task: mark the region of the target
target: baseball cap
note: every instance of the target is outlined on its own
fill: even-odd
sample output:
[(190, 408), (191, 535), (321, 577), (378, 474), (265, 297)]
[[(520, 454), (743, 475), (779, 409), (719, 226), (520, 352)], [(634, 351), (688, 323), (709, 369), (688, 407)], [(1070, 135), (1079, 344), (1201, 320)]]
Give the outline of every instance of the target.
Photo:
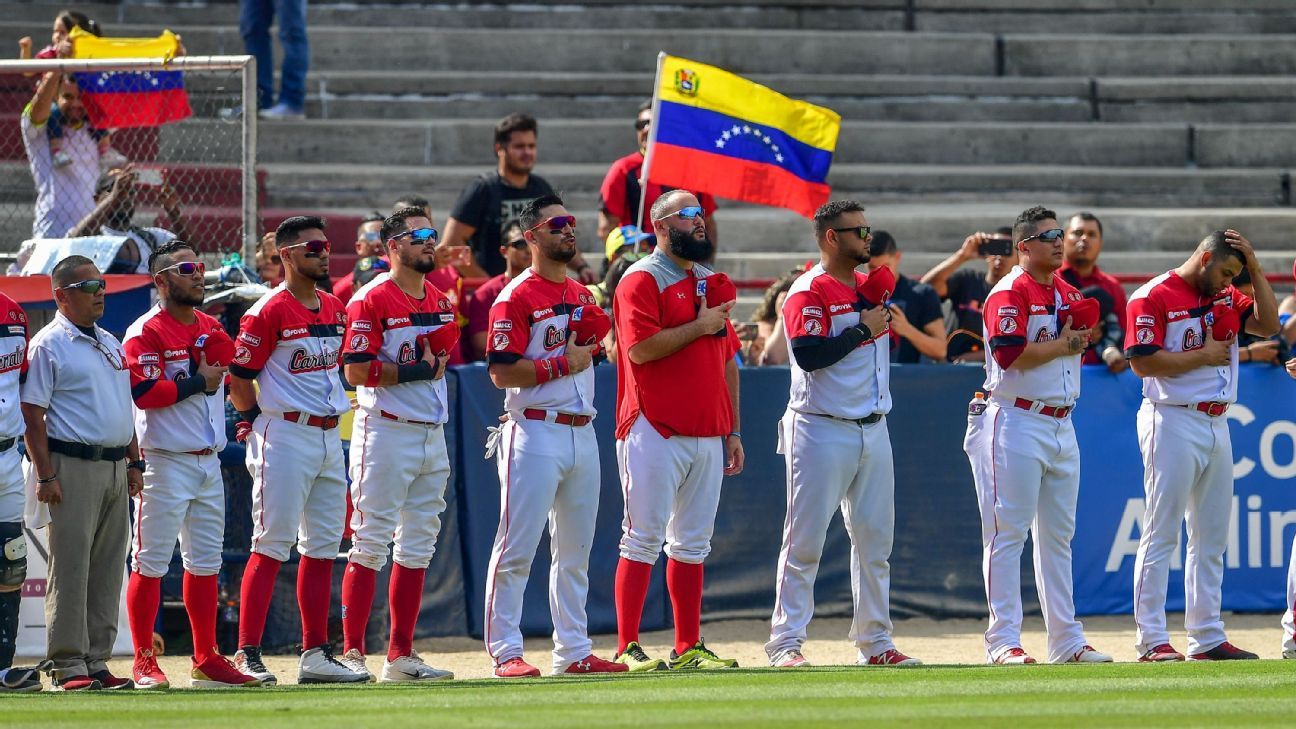
[(606, 238), (605, 251), (605, 258), (611, 260), (617, 251), (624, 246), (633, 246), (642, 241), (651, 239), (654, 244), (656, 240), (655, 235), (643, 233), (636, 225), (624, 225), (612, 230)]
[(379, 274), (390, 270), (390, 263), (381, 257), (370, 256), (358, 259), (353, 270), (353, 284), (357, 288), (366, 284)]

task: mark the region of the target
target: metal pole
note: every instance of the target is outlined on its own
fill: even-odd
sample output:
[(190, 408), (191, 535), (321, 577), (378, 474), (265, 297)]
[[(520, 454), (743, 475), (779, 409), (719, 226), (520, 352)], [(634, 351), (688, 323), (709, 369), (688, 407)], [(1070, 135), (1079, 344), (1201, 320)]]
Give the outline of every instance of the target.
[[(163, 60), (159, 58), (136, 58), (132, 59), (58, 59), (36, 60), (0, 60), (0, 72), (39, 72), (58, 71), (66, 73), (142, 70), (156, 70)], [(241, 55), (227, 56), (185, 56), (172, 59), (163, 66), (163, 70), (183, 70), (191, 68), (198, 70), (239, 70), (251, 56)]]
[[(660, 105), (660, 91), (662, 71), (667, 53), (660, 52), (658, 58), (653, 93), (651, 113), (650, 135), (645, 152), (645, 159), (641, 169), (640, 178), (640, 198), (638, 206), (638, 215), (632, 223), (637, 227), (642, 224), (649, 174), (657, 133)], [(647, 234), (651, 231), (640, 231)]]
[(255, 270), (255, 251), (259, 236), (258, 195), (256, 170), (257, 148), (257, 126), (258, 112), (256, 92), (256, 58), (246, 55), (242, 70), (242, 204), (243, 238), (242, 252), (244, 265)]

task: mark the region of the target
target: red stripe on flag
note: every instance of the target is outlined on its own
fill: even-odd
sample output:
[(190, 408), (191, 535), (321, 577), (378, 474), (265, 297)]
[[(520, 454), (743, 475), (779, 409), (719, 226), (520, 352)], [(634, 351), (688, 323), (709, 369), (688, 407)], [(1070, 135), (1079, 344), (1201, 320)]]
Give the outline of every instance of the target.
[(816, 209), (828, 200), (831, 190), (827, 184), (808, 182), (773, 164), (759, 163), (658, 142), (654, 146), (649, 176), (652, 182), (731, 199), (790, 209), (808, 218), (812, 217)]
[(91, 123), (95, 128), (104, 129), (159, 126), (163, 124), (188, 118), (192, 113), (185, 89), (163, 91), (99, 93), (82, 92), (82, 100)]

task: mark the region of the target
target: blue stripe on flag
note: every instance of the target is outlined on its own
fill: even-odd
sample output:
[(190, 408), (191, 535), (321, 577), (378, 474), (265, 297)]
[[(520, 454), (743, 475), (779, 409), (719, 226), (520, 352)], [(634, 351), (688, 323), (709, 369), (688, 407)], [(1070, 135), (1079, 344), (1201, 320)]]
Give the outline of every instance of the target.
[(815, 183), (824, 183), (832, 160), (832, 153), (806, 144), (793, 138), (777, 128), (766, 127), (720, 113), (662, 100), (660, 106), (655, 139), (663, 143), (690, 148), (758, 163), (770, 164), (782, 168), (804, 180)]

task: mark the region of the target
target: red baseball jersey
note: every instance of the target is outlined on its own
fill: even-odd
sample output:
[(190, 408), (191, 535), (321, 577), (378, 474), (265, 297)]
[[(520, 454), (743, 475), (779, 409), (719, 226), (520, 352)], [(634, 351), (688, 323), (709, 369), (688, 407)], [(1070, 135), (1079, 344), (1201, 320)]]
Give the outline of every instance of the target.
[[(1244, 326), (1253, 309), (1253, 300), (1230, 285), (1213, 297), (1205, 296), (1172, 270), (1149, 281), (1133, 293), (1128, 304), (1125, 349), (1127, 357), (1147, 355), (1162, 349), (1169, 352), (1183, 352), (1201, 348), (1209, 334), (1203, 318), (1215, 304), (1235, 308)], [(1238, 356), (1236, 341), (1233, 346), (1230, 363), (1226, 366), (1205, 366), (1176, 376), (1143, 378), (1143, 394), (1150, 402), (1181, 405), (1191, 405), (1205, 401), (1236, 402)]]
[[(398, 365), (413, 364), (422, 357), (415, 340), (421, 334), (455, 323), (455, 310), (448, 297), (425, 279), (423, 297), (418, 299), (407, 296), (386, 272), (376, 277), (356, 292), (347, 307), (347, 333), (342, 356), (346, 364), (375, 360)], [(445, 378), (433, 380), (413, 381), (382, 387), (357, 386), (358, 405), (373, 415), (382, 411), (412, 420), (443, 423), (449, 418)]]
[[(488, 363), (510, 364), (520, 359), (541, 360), (563, 356), (567, 349), (570, 312), (583, 305), (594, 303), (594, 297), (584, 285), (569, 277), (561, 283), (549, 281), (528, 268), (506, 285), (490, 309), (487, 352)], [(529, 407), (582, 415), (594, 416), (594, 372), (592, 368), (531, 387), (506, 389), (505, 410), (514, 413)]]
[(123, 344), (129, 369), (135, 412), (135, 429), (141, 448), (180, 452), (189, 452), (212, 448), (220, 451), (226, 444), (223, 382), (210, 396), (201, 391), (205, 385), (197, 375), (199, 348), (209, 337), (228, 337), (219, 321), (197, 310), (194, 324), (182, 324), (160, 306), (156, 306), (129, 326)]
[[(850, 419), (864, 418), (875, 413), (888, 413), (892, 405), (889, 389), (890, 338), (880, 331), (836, 364), (809, 373), (798, 365), (794, 348), (789, 346), (791, 379), (789, 408), (797, 412), (826, 415)], [(866, 274), (855, 271), (855, 286), (846, 286), (825, 271), (821, 263), (795, 279), (783, 306), (785, 334), (789, 343), (820, 341), (841, 335), (846, 329), (859, 323), (862, 304), (856, 287), (868, 279)]]
[(700, 305), (705, 302), (704, 279), (713, 273), (699, 264), (685, 271), (663, 252), (656, 251), (631, 265), (619, 283), (614, 296), (614, 315), (618, 360), (617, 439), (623, 439), (641, 413), (664, 438), (673, 436), (708, 437), (723, 436), (733, 431), (733, 411), (725, 378), (725, 368), (739, 350), (739, 341), (732, 324), (727, 324), (722, 335), (703, 335), (671, 355), (639, 365), (630, 360), (628, 353), (635, 345), (662, 331), (695, 321)]
[(26, 355), (29, 338), (27, 315), (13, 299), (0, 292), (0, 440), (23, 435), (26, 430), (20, 407), (20, 385), (26, 374), (28, 366)]
[(1057, 311), (1064, 303), (1082, 300), (1082, 294), (1054, 272), (1050, 285), (1039, 284), (1020, 266), (1016, 266), (990, 290), (983, 309), (984, 336), (992, 356), (986, 358), (986, 379), (983, 387), (997, 397), (1011, 400), (1018, 397), (1039, 401), (1052, 406), (1069, 406), (1074, 404), (1080, 393), (1081, 354), (1063, 356), (1027, 370), (1009, 368), (1026, 344), (1054, 340), (1063, 326), (1057, 317)]
[(242, 318), (233, 361), (229, 372), (245, 379), (256, 379), (259, 386), (258, 405), (270, 413), (299, 412), (320, 416), (337, 416), (350, 407), (338, 373), (340, 351), (345, 332), (346, 316), (342, 303), (330, 293), (318, 291), (319, 310), (309, 310), (294, 297), (285, 284), (280, 284), (254, 304)]

